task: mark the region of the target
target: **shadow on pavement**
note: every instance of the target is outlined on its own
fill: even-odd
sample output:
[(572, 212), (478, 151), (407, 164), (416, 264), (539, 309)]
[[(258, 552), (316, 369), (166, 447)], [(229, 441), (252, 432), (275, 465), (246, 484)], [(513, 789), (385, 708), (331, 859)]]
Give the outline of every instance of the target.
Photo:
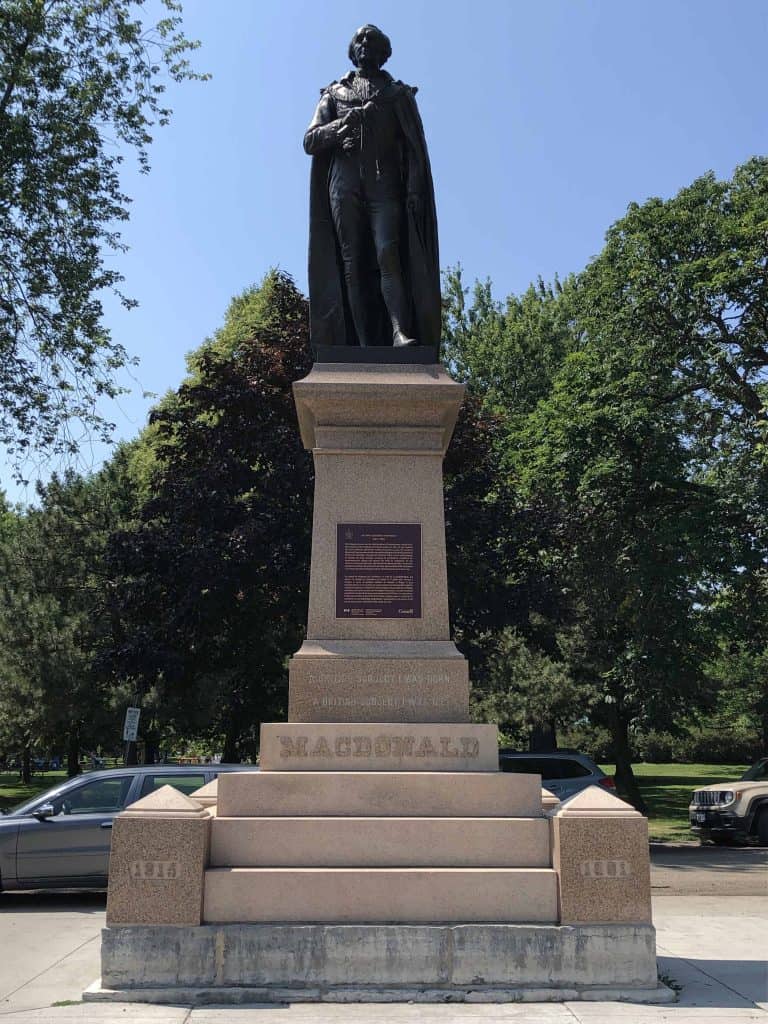
[(719, 960), (693, 959), (688, 961), (700, 971), (736, 991), (746, 998), (755, 1002), (768, 1002), (768, 960)]
[(43, 891), (3, 892), (0, 896), (0, 914), (16, 912), (31, 913), (48, 913), (62, 911), (73, 911), (81, 913), (103, 913), (106, 907), (106, 891), (70, 891), (57, 892)]
[(681, 845), (666, 844), (651, 846), (651, 862), (653, 866), (674, 870), (716, 871), (763, 872), (768, 868), (768, 849), (751, 847), (728, 847)]
[(675, 957), (664, 954), (658, 957), (660, 973), (664, 981), (670, 981), (681, 986), (678, 1005), (683, 1006), (729, 1009), (753, 1007), (755, 1003), (768, 1000), (768, 960), (716, 960)]

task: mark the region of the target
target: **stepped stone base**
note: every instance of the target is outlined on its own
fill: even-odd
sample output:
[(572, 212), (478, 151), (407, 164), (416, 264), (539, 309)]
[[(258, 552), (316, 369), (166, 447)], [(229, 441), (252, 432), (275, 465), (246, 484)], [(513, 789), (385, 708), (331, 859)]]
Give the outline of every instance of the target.
[(218, 775), (217, 810), (221, 817), (300, 817), (304, 816), (425, 817), (538, 817), (542, 815), (541, 776), (494, 772), (439, 772), (267, 771), (261, 772), (229, 772)]
[(473, 922), (479, 921), (556, 923), (558, 916), (557, 874), (548, 868), (227, 868), (209, 869), (205, 871), (203, 923), (308, 922), (324, 923)]
[(279, 817), (252, 819), (216, 817), (212, 822), (210, 867), (492, 867), (551, 867), (549, 823), (545, 818), (481, 818), (307, 817), (297, 818)]
[(675, 993), (657, 983), (654, 927), (647, 925), (544, 926), (478, 923), (463, 925), (348, 925), (266, 924), (205, 926), (194, 928), (143, 926), (104, 929), (102, 933), (102, 981), (84, 993), (84, 1000), (121, 1000), (166, 1003), (240, 1003), (258, 1001), (353, 1001), (482, 1002), (614, 999), (655, 1002), (672, 1002)]
[(429, 724), (389, 723), (329, 723), (269, 723), (261, 725), (260, 764), (263, 771), (345, 771), (498, 771), (498, 731), (496, 726), (464, 723)]

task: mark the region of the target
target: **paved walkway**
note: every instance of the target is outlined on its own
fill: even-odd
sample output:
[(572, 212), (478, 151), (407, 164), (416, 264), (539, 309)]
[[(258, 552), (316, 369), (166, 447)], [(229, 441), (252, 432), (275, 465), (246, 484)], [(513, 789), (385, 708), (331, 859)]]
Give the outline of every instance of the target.
[(104, 899), (100, 896), (0, 896), (0, 1020), (12, 1024), (66, 1024), (70, 1022), (152, 1024), (475, 1024), (694, 1024), (768, 1024), (768, 878), (753, 875), (753, 894), (728, 897), (657, 891), (654, 898), (660, 971), (682, 988), (679, 1003), (669, 1006), (643, 1006), (604, 1002), (593, 1003), (470, 1005), (337, 1004), (214, 1008), (159, 1007), (136, 1004), (80, 1003), (81, 991), (98, 976), (99, 932), (104, 920)]

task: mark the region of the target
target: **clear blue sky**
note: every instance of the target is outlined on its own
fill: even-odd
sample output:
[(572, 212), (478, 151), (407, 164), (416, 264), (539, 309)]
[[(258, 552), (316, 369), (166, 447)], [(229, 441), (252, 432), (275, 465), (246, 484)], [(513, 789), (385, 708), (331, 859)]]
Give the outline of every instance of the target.
[[(601, 247), (606, 228), (634, 201), (670, 195), (709, 169), (725, 177), (741, 162), (768, 149), (768, 3), (764, 0), (645, 0), (633, 3), (614, 0), (386, 0), (185, 0), (185, 31), (202, 42), (194, 63), (214, 76), (208, 84), (187, 83), (169, 88), (172, 124), (157, 131), (148, 178), (127, 166), (124, 186), (133, 199), (131, 222), (123, 232), (131, 252), (113, 257), (126, 276), (125, 288), (141, 305), (129, 313), (108, 302), (107, 319), (114, 336), (141, 361), (133, 379), (124, 377), (133, 392), (105, 411), (117, 424), (116, 437), (136, 436), (152, 403), (141, 392), (161, 393), (179, 384), (185, 372), (184, 356), (220, 325), (230, 298), (276, 265), (292, 274), (305, 290), (309, 161), (300, 144), (322, 86), (346, 72), (348, 40), (359, 25), (371, 20), (391, 36), (394, 51), (387, 70), (416, 86), (435, 177), (442, 267), (462, 262), (467, 280), (490, 277), (498, 297), (523, 290), (532, 280), (580, 270)], [(80, 469), (96, 468), (106, 451), (84, 449)], [(9, 471), (0, 476), (13, 498), (33, 497), (11, 487)]]

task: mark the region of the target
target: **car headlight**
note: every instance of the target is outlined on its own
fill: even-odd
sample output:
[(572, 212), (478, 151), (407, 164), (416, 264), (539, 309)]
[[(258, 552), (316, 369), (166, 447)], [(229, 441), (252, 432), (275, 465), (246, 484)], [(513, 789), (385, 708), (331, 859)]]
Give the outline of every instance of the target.
[(735, 791), (729, 790), (719, 792), (719, 800), (718, 802), (719, 806), (727, 806), (731, 804), (735, 801), (736, 797)]

